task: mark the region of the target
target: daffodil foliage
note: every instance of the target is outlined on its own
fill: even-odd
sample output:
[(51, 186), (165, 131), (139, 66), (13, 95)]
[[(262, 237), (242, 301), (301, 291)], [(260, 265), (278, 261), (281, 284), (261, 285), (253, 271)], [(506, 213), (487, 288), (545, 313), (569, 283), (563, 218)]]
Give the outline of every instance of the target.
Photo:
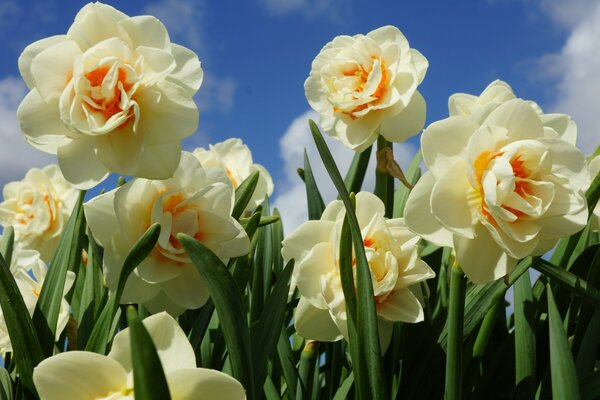
[[(308, 103), (320, 116), (319, 122), (307, 121), (329, 181), (316, 181), (308, 157), (298, 171), (305, 187), (309, 220), (284, 233), (285, 216), (270, 205), (274, 187), (270, 172), (253, 161), (251, 150), (238, 138), (183, 152), (180, 141), (197, 130), (198, 109), (192, 98), (201, 87), (203, 74), (198, 57), (190, 50), (171, 42), (163, 23), (151, 16), (129, 16), (108, 5), (94, 2), (83, 7), (66, 32), (27, 45), (19, 60), (19, 70), (29, 90), (16, 113), (23, 136), (34, 148), (57, 155), (58, 164), (30, 170), (22, 180), (6, 184), (0, 204), (0, 351), (4, 361), (0, 373), (0, 399), (224, 399), (542, 399), (600, 399), (600, 150), (588, 155), (576, 147), (577, 125), (568, 115), (544, 112), (534, 101), (519, 98), (505, 81), (494, 80), (479, 95), (460, 93), (450, 96), (448, 117), (425, 126), (426, 102), (418, 90), (430, 63), (396, 27), (384, 26), (368, 33), (333, 38), (314, 59), (304, 88)], [(421, 149), (405, 172), (400, 169), (391, 145), (420, 133)], [(339, 170), (321, 132), (343, 143), (355, 157), (348, 171)], [(99, 186), (95, 197), (82, 191), (102, 184), (110, 173), (125, 175), (115, 187)], [(334, 185), (339, 197), (326, 203), (321, 195), (322, 185)], [(362, 185), (370, 175), (375, 179), (374, 191)]]

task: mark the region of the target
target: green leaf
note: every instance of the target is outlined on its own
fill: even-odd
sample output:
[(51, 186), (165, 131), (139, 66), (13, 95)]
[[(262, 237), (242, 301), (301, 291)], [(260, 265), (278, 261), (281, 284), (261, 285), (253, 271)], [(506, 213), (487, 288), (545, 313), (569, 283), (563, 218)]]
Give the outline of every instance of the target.
[(3, 256), (6, 263), (9, 267), (11, 265), (13, 249), (14, 247), (14, 229), (11, 225), (4, 227), (2, 235), (0, 239), (0, 252)]
[(223, 334), (229, 351), (233, 375), (246, 388), (249, 400), (256, 397), (253, 373), (253, 363), (250, 345), (250, 334), (246, 319), (246, 313), (239, 289), (229, 271), (219, 258), (201, 243), (187, 235), (181, 233), (176, 235), (199, 272), (206, 282), (218, 316)]
[(357, 193), (360, 191), (364, 181), (372, 150), (372, 146), (370, 146), (362, 152), (356, 152), (344, 179), (345, 185), (349, 193)]
[(280, 332), (276, 327), (283, 327), (287, 305), (287, 298), (289, 290), (289, 283), (292, 273), (294, 264), (292, 259), (277, 278), (275, 285), (266, 302), (259, 319), (256, 324), (252, 327), (251, 333), (253, 356), (253, 365), (255, 369), (255, 379), (257, 383), (263, 382), (267, 373), (267, 363), (275, 351)]
[(383, 203), (385, 207), (385, 217), (391, 218), (393, 213), (394, 193), (394, 177), (389, 174), (386, 170), (380, 170), (379, 165), (380, 154), (388, 149), (392, 152), (392, 144), (380, 135), (379, 134), (377, 141), (377, 163), (375, 171), (375, 184), (374, 193)]
[(0, 368), (0, 400), (13, 400), (13, 392), (12, 388), (13, 384), (9, 372), (4, 368)]
[[(404, 210), (406, 202), (410, 193), (410, 189), (401, 183), (397, 188), (394, 197), (394, 207), (393, 218), (399, 218), (404, 216)], [(421, 177), (420, 163), (422, 158), (421, 151), (418, 151), (415, 155), (408, 169), (405, 174), (406, 180), (414, 186)]]
[(378, 322), (375, 309), (373, 289), (369, 265), (367, 261), (360, 229), (349, 195), (337, 167), (317, 125), (313, 121), (309, 120), (310, 129), (324, 165), (336, 188), (345, 207), (354, 244), (356, 263), (357, 298), (362, 300), (357, 302), (357, 325), (359, 332), (359, 341), (361, 350), (365, 356), (363, 360), (366, 373), (369, 379), (372, 399), (382, 399), (388, 397), (386, 393), (387, 389), (384, 380), (382, 368), (378, 329)]
[(529, 274), (525, 272), (516, 282), (514, 288), (515, 341), (515, 370), (516, 398), (523, 399), (530, 399), (534, 397), (536, 388), (536, 349), (535, 326), (535, 319), (536, 309), (534, 303), (530, 278)]
[(583, 378), (580, 382), (581, 398), (583, 400), (597, 400), (600, 396), (600, 370), (596, 370)]
[(334, 400), (344, 400), (348, 398), (349, 398), (350, 389), (351, 389), (354, 383), (354, 375), (350, 374), (344, 381), (337, 391), (333, 399)]
[(25, 387), (32, 393), (36, 393), (32, 376), (34, 367), (43, 360), (44, 356), (41, 346), (35, 331), (34, 326), (26, 306), (12, 274), (2, 255), (0, 255), (0, 304), (13, 349), (13, 357), (16, 363), (19, 375)]
[(552, 382), (552, 390), (553, 398), (558, 399), (563, 399), (576, 400), (580, 398), (579, 383), (577, 378), (575, 366), (567, 337), (563, 327), (562, 320), (557, 308), (551, 288), (548, 285), (547, 292), (549, 328), (550, 366)]
[(235, 192), (235, 201), (232, 213), (233, 218), (238, 219), (242, 216), (252, 197), (257, 186), (259, 178), (259, 172), (255, 171), (242, 182), (237, 188)]
[(318, 360), (319, 348), (319, 342), (311, 340), (306, 340), (304, 348), (301, 354), (300, 361), (298, 368), (299, 379), (300, 383), (297, 387), (296, 398), (302, 398), (306, 399), (315, 398), (311, 396), (313, 388), (315, 367)]
[(289, 338), (288, 337), (284, 328), (282, 328), (279, 337), (277, 345), (277, 355), (282, 368), (283, 375), (288, 391), (289, 398), (292, 400), (296, 399), (297, 383), (298, 379), (298, 371), (297, 371)]
[(460, 267), (454, 265), (451, 270), (450, 291), (448, 318), (448, 341), (446, 357), (446, 365), (445, 398), (448, 400), (458, 400), (462, 398), (462, 352), (463, 330), (464, 311), (465, 301), (466, 279)]
[(155, 223), (149, 227), (134, 245), (125, 259), (120, 275), (116, 291), (110, 297), (104, 307), (93, 328), (85, 348), (86, 350), (104, 354), (111, 339), (114, 332), (114, 321), (127, 279), (134, 270), (150, 253), (158, 240), (161, 228), (159, 224)]
[(134, 389), (135, 398), (143, 400), (167, 400), (171, 398), (166, 378), (155, 346), (150, 336), (139, 317), (137, 311), (132, 305), (127, 308), (127, 319), (129, 327), (130, 336), (131, 358), (133, 371)]
[(562, 284), (574, 294), (593, 305), (600, 310), (600, 292), (592, 286), (588, 285), (586, 281), (579, 277), (554, 265), (548, 261), (541, 259), (539, 263), (536, 263), (533, 267), (540, 272), (552, 279)]
[(82, 249), (84, 241), (85, 221), (82, 205), (85, 193), (81, 191), (70, 218), (64, 230), (42, 286), (32, 319), (42, 346), (43, 353), (47, 358), (53, 354), (57, 324), (62, 302), (65, 282), (68, 270), (77, 271), (81, 262)]
[(323, 200), (315, 181), (307, 154), (306, 149), (304, 151), (304, 179), (306, 191), (308, 211), (308, 220), (319, 220), (325, 208)]

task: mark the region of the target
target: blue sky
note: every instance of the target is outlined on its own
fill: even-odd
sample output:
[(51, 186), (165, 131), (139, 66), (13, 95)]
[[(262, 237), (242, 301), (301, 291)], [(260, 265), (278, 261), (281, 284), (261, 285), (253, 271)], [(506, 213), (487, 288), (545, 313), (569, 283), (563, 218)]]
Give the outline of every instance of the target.
[[(309, 108), (304, 96), (303, 83), (320, 48), (337, 35), (364, 33), (386, 24), (399, 26), (411, 44), (428, 58), (430, 66), (420, 90), (428, 103), (427, 123), (447, 117), (447, 97), (454, 92), (480, 93), (488, 83), (499, 78), (510, 83), (518, 96), (536, 101), (546, 110), (572, 114), (580, 128), (580, 144), (587, 154), (600, 142), (600, 119), (595, 94), (600, 92), (600, 13), (599, 2), (591, 0), (491, 0), (407, 1), (309, 0), (181, 1), (171, 0), (139, 1), (116, 0), (107, 2), (129, 15), (153, 14), (165, 23), (173, 41), (197, 51), (203, 64), (206, 79), (196, 97), (200, 110), (200, 131), (183, 143), (189, 149), (220, 141), (232, 136), (241, 137), (252, 149), (255, 160), (271, 170), (276, 186), (275, 203), (283, 209), (290, 208), (290, 227), (305, 217), (297, 203), (302, 196), (294, 170), (299, 166), (302, 147), (308, 146), (314, 164), (318, 162), (304, 126)], [(29, 167), (53, 162), (53, 158), (28, 148), (19, 135), (14, 112), (26, 90), (20, 79), (17, 67), (18, 56), (26, 45), (43, 37), (65, 33), (84, 1), (38, 0), (0, 0), (0, 51), (3, 55), (0, 75), (0, 183), (21, 178)], [(418, 148), (418, 136), (397, 149), (402, 163)], [(344, 169), (352, 155), (351, 151), (336, 147), (334, 151)], [(323, 190), (328, 198), (334, 195), (329, 183), (323, 179)], [(325, 175), (317, 166), (319, 179)]]

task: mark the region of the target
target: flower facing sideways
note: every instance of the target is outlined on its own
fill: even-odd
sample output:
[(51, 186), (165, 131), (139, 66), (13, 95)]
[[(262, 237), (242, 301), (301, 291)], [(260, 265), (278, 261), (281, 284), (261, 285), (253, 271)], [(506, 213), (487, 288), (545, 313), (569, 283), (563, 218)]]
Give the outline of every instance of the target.
[(26, 48), (19, 59), (20, 72), (30, 91), (20, 105), (17, 113), (20, 126), (28, 142), (40, 150), (57, 155), (60, 167), (66, 179), (82, 189), (90, 188), (107, 177), (109, 172), (155, 179), (165, 179), (171, 176), (178, 164), (181, 150), (181, 140), (196, 131), (198, 120), (198, 110), (192, 98), (202, 82), (202, 71), (197, 56), (187, 48), (171, 43), (164, 25), (152, 16), (130, 17), (103, 3), (89, 3), (81, 9), (67, 33), (39, 40)]
[[(361, 192), (356, 195), (356, 214), (364, 241), (364, 246), (371, 273), (379, 323), (380, 341), (383, 349), (387, 348), (391, 335), (393, 321), (418, 322), (424, 319), (423, 307), (419, 299), (421, 289), (416, 284), (436, 275), (417, 255), (418, 242), (420, 238), (407, 229), (402, 219), (384, 219), (384, 205), (374, 194)], [(320, 220), (306, 222), (283, 241), (282, 254), (285, 260), (295, 259), (294, 277), (301, 295), (294, 317), (296, 330), (303, 337), (320, 341), (332, 341), (348, 337), (344, 295), (342, 289), (339, 270), (339, 243), (345, 211), (342, 201), (334, 201), (327, 206)]]
[[(111, 352), (106, 356), (95, 353), (82, 351), (73, 351), (61, 353), (42, 361), (34, 370), (33, 379), (41, 400), (92, 399), (130, 400), (134, 398), (134, 387), (129, 334), (129, 327), (115, 335)], [(143, 322), (157, 350), (168, 383), (171, 399), (176, 400), (189, 400), (201, 398), (218, 398), (224, 400), (245, 400), (245, 391), (241, 384), (230, 376), (216, 370), (197, 368), (194, 352), (185, 334), (174, 319), (164, 312), (146, 318)]]
[(410, 48), (407, 40), (397, 27), (385, 26), (372, 31), (365, 35), (339, 36), (324, 46), (313, 62), (310, 74), (305, 83), (305, 93), (310, 106), (320, 114), (320, 124), (325, 132), (355, 151), (362, 151), (371, 145), (380, 133), (387, 141), (400, 142), (422, 130), (425, 120), (426, 106), (423, 98), (416, 88), (422, 82), (429, 64), (424, 56), (416, 50)]
[(406, 205), (405, 216), (408, 227), (431, 242), (455, 248), (458, 262), (469, 279), (476, 283), (485, 283), (499, 278), (510, 272), (518, 260), (529, 255), (542, 255), (553, 247), (559, 238), (571, 235), (586, 226), (588, 212), (583, 190), (590, 180), (582, 153), (573, 145), (560, 137), (526, 101), (514, 99), (500, 104), (479, 124), (463, 116), (454, 116), (431, 124), (423, 133), (421, 143), (424, 161), (429, 170), (419, 181), (410, 194)]
[(261, 165), (253, 163), (252, 156), (249, 148), (239, 138), (231, 138), (223, 142), (211, 145), (208, 150), (202, 148), (198, 148), (193, 151), (194, 156), (199, 160), (204, 167), (218, 168), (225, 171), (235, 189), (247, 178), (256, 171), (260, 172), (256, 188), (248, 205), (248, 210), (254, 209), (263, 202), (264, 198), (271, 195), (274, 188), (272, 179), (270, 173)]
[[(10, 270), (14, 277), (18, 288), (30, 316), (34, 316), (33, 315), (48, 269), (45, 263), (40, 258), (40, 254), (36, 251), (22, 248), (16, 243), (11, 260)], [(66, 326), (69, 318), (70, 310), (70, 306), (64, 297), (61, 302), (56, 331), (56, 340), (58, 340)], [(12, 346), (3, 313), (0, 310), (0, 354), (4, 355), (7, 351), (12, 351)], [(75, 274), (68, 270), (63, 291), (63, 296), (65, 296), (71, 288), (75, 280)]]
[(49, 261), (54, 254), (61, 234), (78, 197), (78, 191), (64, 179), (57, 165), (50, 165), (41, 169), (33, 168), (29, 170), (22, 181), (11, 182), (4, 186), (3, 193), (4, 200), (0, 205), (0, 225), (5, 226), (12, 225), (15, 231), (15, 240), (23, 248), (28, 248), (38, 251), (44, 261)]
[(240, 256), (249, 253), (250, 241), (245, 231), (231, 215), (233, 204), (233, 192), (229, 180), (224, 172), (216, 169), (204, 169), (192, 153), (182, 152), (181, 161), (172, 178), (163, 181), (138, 178), (132, 180), (119, 188), (94, 198), (84, 205), (85, 216), (93, 236), (105, 249), (104, 258), (104, 269), (107, 287), (112, 290), (116, 289), (123, 262), (133, 245), (153, 223), (161, 223), (161, 232), (157, 244), (150, 254), (134, 271), (128, 278), (121, 303), (142, 303), (152, 312), (167, 311), (176, 317), (185, 310), (198, 308), (207, 301), (209, 294), (205, 283), (177, 238), (177, 233), (184, 233), (197, 239), (222, 259)]

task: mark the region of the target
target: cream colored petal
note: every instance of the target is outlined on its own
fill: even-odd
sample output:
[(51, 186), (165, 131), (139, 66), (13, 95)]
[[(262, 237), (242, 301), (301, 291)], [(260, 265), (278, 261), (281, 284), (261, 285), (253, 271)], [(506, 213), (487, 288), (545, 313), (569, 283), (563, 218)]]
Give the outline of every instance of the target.
[(400, 321), (414, 323), (422, 321), (424, 318), (424, 314), (423, 307), (417, 298), (407, 287), (403, 289), (395, 290), (388, 296), (384, 302), (377, 304), (377, 314), (389, 321)]
[[(144, 319), (143, 323), (151, 338), (155, 346), (164, 371), (167, 376), (174, 371), (196, 367), (196, 361), (193, 349), (186, 336), (175, 319), (165, 312), (161, 312), (150, 316)], [(128, 372), (132, 371), (129, 328), (126, 328), (115, 335), (110, 353), (108, 355), (109, 358), (116, 361)]]
[(468, 117), (475, 106), (478, 97), (469, 94), (461, 93), (457, 93), (450, 96), (448, 102), (449, 116), (463, 116)]
[(172, 279), (176, 279), (183, 273), (183, 269), (174, 261), (165, 257), (155, 249), (147, 258), (143, 260), (137, 268), (137, 272), (140, 278), (149, 283), (160, 284)]
[(401, 273), (398, 277), (397, 281), (394, 288), (396, 290), (407, 287), (431, 278), (435, 277), (435, 272), (423, 261), (419, 258), (417, 258), (414, 266), (410, 269)]
[(196, 309), (204, 305), (208, 299), (210, 294), (207, 285), (194, 265), (189, 264), (180, 267), (183, 271), (178, 277), (162, 283), (161, 287), (170, 299), (180, 306), (187, 309)]
[(72, 77), (73, 73), (73, 66), (75, 59), (82, 53), (76, 42), (69, 40), (63, 40), (43, 50), (32, 60), (30, 70), (35, 82), (35, 86), (43, 100), (47, 102), (58, 99)]
[(583, 229), (587, 223), (588, 215), (587, 205), (582, 192), (574, 192), (558, 185), (555, 185), (555, 196), (551, 205), (544, 216), (535, 222), (542, 228), (540, 234), (542, 239), (555, 239), (569, 236)]
[(500, 105), (485, 119), (485, 124), (492, 125), (498, 125), (504, 127), (508, 130), (508, 135), (512, 141), (528, 139), (535, 139), (543, 137), (544, 133), (543, 126), (539, 116), (528, 103), (520, 99), (514, 99)]
[(80, 351), (70, 351), (55, 355), (42, 361), (34, 370), (33, 379), (38, 393), (43, 400), (76, 400), (102, 398), (126, 389), (127, 377), (125, 369), (117, 362), (105, 356), (96, 353)]
[(28, 93), (19, 106), (17, 110), (17, 116), (20, 128), (28, 143), (40, 150), (52, 154), (56, 154), (59, 147), (71, 141), (67, 137), (71, 133), (60, 119), (60, 114), (58, 105), (58, 101), (54, 100), (47, 103), (43, 100), (35, 88)]
[(175, 303), (166, 295), (164, 291), (160, 291), (157, 295), (149, 300), (144, 302), (143, 305), (152, 313), (158, 313), (164, 311), (173, 317), (177, 317), (183, 313), (185, 309)]
[(82, 190), (92, 188), (107, 178), (109, 174), (109, 170), (99, 161), (96, 155), (94, 139), (81, 138), (73, 140), (69, 143), (60, 147), (57, 154), (60, 168), (65, 178), (75, 187)]
[(381, 122), (381, 117), (380, 113), (375, 112), (371, 112), (364, 116), (353, 120), (347, 116), (340, 116), (335, 125), (335, 137), (341, 141), (344, 145), (357, 152), (361, 152), (371, 145), (377, 138), (378, 134), (377, 130)]
[(101, 246), (106, 247), (108, 246), (115, 230), (119, 228), (119, 224), (117, 220), (114, 207), (115, 189), (95, 197), (84, 204), (84, 210), (87, 223), (95, 239)]
[(406, 224), (411, 230), (420, 235), (427, 240), (441, 246), (452, 247), (452, 233), (441, 225), (434, 217), (431, 210), (431, 194), (436, 181), (431, 172), (427, 172), (420, 179), (410, 193), (405, 207), (404, 214)]
[(140, 83), (142, 85), (151, 85), (160, 81), (166, 77), (169, 73), (175, 69), (176, 65), (174, 57), (169, 51), (146, 46), (141, 46), (136, 48), (133, 54), (134, 61), (137, 67), (141, 69), (143, 72)]
[(319, 243), (310, 250), (302, 260), (296, 261), (294, 272), (297, 286), (302, 295), (309, 301), (316, 306), (326, 308), (326, 303), (322, 293), (321, 284), (321, 278), (332, 271), (333, 268), (336, 268), (334, 254), (332, 254), (332, 247), (330, 243)]
[[(161, 286), (158, 284), (151, 284), (139, 277), (138, 273), (135, 271), (130, 274), (126, 282), (120, 302), (121, 304), (144, 303), (151, 300), (157, 296), (161, 290)], [(123, 257), (121, 263), (125, 260)]]
[(409, 49), (408, 48), (408, 42), (406, 38), (398, 28), (394, 26), (388, 25), (376, 29), (369, 32), (366, 36), (372, 39), (381, 47), (385, 47), (391, 45), (395, 45), (405, 50)]
[(424, 161), (427, 166), (433, 175), (438, 176), (442, 175), (450, 165), (458, 159), (464, 160), (466, 155), (466, 150), (467, 144), (471, 136), (478, 128), (476, 124), (464, 117), (456, 116), (432, 123), (423, 132), (421, 139), (421, 147)]
[(97, 153), (97, 157), (110, 171), (127, 176), (135, 176), (143, 148), (143, 135), (134, 133), (131, 126), (127, 126), (123, 128), (115, 130), (107, 134), (101, 135), (96, 138)]
[(495, 241), (485, 226), (478, 224), (475, 230), (475, 239), (469, 239), (455, 235), (454, 238), (454, 246), (457, 256), (458, 263), (469, 280), (474, 283), (478, 284), (490, 282), (498, 279), (504, 276), (512, 270), (516, 264), (518, 260), (509, 256)]
[(550, 138), (544, 138), (539, 141), (547, 145), (551, 155), (552, 165), (552, 173), (564, 177), (568, 179), (571, 187), (576, 190), (580, 190), (589, 185), (590, 177), (589, 173), (583, 153), (575, 146), (563, 140)]
[(201, 67), (201, 63), (195, 53), (187, 48), (176, 44), (171, 44), (171, 50), (176, 62), (176, 67), (170, 74), (167, 79), (186, 89), (187, 95), (191, 97), (198, 91), (203, 81), (203, 71)]
[(422, 83), (429, 65), (428, 61), (418, 50), (414, 49), (410, 49), (412, 57), (412, 62), (417, 72), (418, 80), (418, 84)]
[(137, 164), (134, 175), (137, 177), (158, 180), (171, 178), (180, 161), (181, 153), (181, 142), (175, 142), (160, 144), (153, 146), (144, 146)]
[(412, 136), (416, 135), (424, 126), (426, 115), (426, 104), (422, 95), (416, 90), (411, 101), (405, 109), (395, 116), (384, 118), (381, 123), (380, 133), (386, 140), (394, 142), (402, 142)]
[(161, 81), (157, 85), (140, 91), (136, 93), (136, 100), (140, 106), (141, 114), (138, 129), (145, 137), (145, 144), (154, 145), (177, 141), (189, 136), (195, 132), (198, 126), (198, 109), (194, 101), (189, 97), (184, 88), (174, 83), (166, 81)]
[(18, 62), (19, 70), (22, 77), (29, 89), (33, 89), (36, 85), (35, 81), (31, 72), (31, 64), (33, 59), (42, 51), (52, 46), (65, 40), (66, 36), (64, 35), (56, 35), (39, 40), (27, 46), (19, 57)]
[(332, 238), (332, 230), (335, 224), (331, 221), (307, 221), (301, 225), (291, 234), (282, 241), (282, 256), (286, 262), (294, 258), (297, 264), (306, 254), (311, 249), (317, 244), (323, 242), (329, 242)]
[(450, 165), (434, 184), (431, 196), (431, 211), (437, 220), (446, 228), (455, 233), (468, 238), (473, 238), (474, 232), (474, 226), (476, 218), (476, 210), (480, 203), (478, 202), (476, 193), (467, 179), (465, 162), (459, 160)]
[(294, 314), (294, 324), (297, 334), (307, 339), (330, 342), (339, 340), (343, 337), (333, 320), (328, 310), (315, 307), (306, 297), (301, 296)]
[(118, 24), (118, 21), (128, 18), (128, 16), (108, 5), (97, 2), (95, 3), (90, 3), (83, 7), (76, 16), (74, 22), (69, 29), (66, 36), (69, 39), (75, 40), (84, 51), (98, 43), (106, 39), (113, 37), (118, 37), (123, 40), (130, 41), (126, 31)]
[(553, 129), (558, 135), (561, 139), (575, 146), (577, 137), (577, 126), (575, 122), (571, 118), (571, 117), (565, 114), (544, 114), (540, 116), (540, 117), (545, 127), (549, 127)]
[(209, 399), (232, 400), (244, 400), (246, 397), (244, 388), (237, 380), (226, 374), (216, 370), (200, 368), (182, 369), (167, 375), (167, 379), (171, 396), (173, 400), (197, 400), (200, 393), (203, 398)]
[(356, 216), (360, 227), (363, 228), (367, 226), (375, 216), (383, 217), (385, 213), (385, 207), (382, 201), (375, 195), (373, 193), (361, 191), (356, 196)]
[(127, 33), (131, 41), (132, 48), (136, 48), (140, 46), (146, 46), (169, 51), (170, 45), (170, 41), (168, 33), (163, 23), (155, 17), (148, 15), (141, 15), (120, 20), (118, 23)]

